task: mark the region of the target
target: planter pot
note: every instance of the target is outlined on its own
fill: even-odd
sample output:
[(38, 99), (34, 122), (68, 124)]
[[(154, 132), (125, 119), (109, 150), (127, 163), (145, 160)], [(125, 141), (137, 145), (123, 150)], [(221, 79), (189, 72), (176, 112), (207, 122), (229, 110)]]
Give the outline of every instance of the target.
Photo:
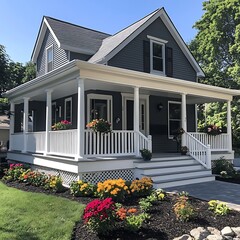
[(188, 153), (186, 152), (181, 152), (181, 155), (186, 155)]
[(150, 158), (143, 158), (144, 161), (150, 161), (152, 159)]

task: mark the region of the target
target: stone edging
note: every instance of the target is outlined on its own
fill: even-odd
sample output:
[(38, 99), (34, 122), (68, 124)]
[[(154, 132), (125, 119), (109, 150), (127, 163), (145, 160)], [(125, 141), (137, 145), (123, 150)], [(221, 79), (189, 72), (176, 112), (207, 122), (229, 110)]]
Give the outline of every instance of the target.
[(204, 227), (199, 227), (191, 230), (190, 233), (191, 234), (185, 234), (180, 237), (175, 238), (172, 240), (240, 240), (240, 227), (231, 227), (227, 226), (220, 231), (217, 229), (212, 227), (202, 228)]

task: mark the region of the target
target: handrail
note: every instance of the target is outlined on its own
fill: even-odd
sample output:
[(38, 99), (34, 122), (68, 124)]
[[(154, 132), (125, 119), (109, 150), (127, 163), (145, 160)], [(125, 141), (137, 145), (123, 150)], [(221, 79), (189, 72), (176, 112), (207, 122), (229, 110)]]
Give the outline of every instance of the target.
[(146, 136), (141, 132), (140, 131), (138, 132), (139, 138), (139, 148), (140, 150), (146, 148), (144, 149), (149, 149), (147, 150), (152, 151), (152, 136), (150, 135)]
[(196, 138), (187, 132), (183, 133), (186, 135), (186, 144), (188, 148), (190, 156), (191, 156), (205, 167), (208, 169), (211, 169), (211, 154), (210, 145), (205, 145), (200, 141)]

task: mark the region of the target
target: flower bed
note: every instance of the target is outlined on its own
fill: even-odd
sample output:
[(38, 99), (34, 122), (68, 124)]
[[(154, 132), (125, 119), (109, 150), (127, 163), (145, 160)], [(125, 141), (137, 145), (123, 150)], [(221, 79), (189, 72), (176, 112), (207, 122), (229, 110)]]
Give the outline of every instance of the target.
[[(152, 239), (171, 240), (184, 234), (188, 233), (193, 229), (199, 227), (214, 227), (220, 229), (224, 228), (226, 224), (232, 227), (238, 227), (240, 220), (240, 213), (235, 211), (228, 211), (225, 206), (213, 201), (210, 206), (204, 201), (189, 197), (184, 193), (177, 196), (173, 194), (167, 194), (161, 191), (152, 191), (150, 179), (142, 179), (131, 182), (126, 182), (123, 180), (113, 180), (115, 179), (100, 183), (99, 187), (108, 191), (110, 195), (114, 196), (119, 192), (120, 197), (124, 191), (125, 195), (121, 204), (118, 203), (110, 196), (106, 198), (102, 195), (102, 199), (95, 198), (100, 196), (96, 186), (92, 189), (92, 185), (81, 181), (75, 182), (72, 188), (59, 193), (43, 187), (37, 187), (26, 182), (17, 180), (11, 181), (7, 181), (6, 184), (26, 191), (46, 193), (68, 198), (72, 200), (87, 204), (91, 204), (85, 210), (85, 218), (76, 224), (71, 239), (91, 240), (106, 239), (126, 239)], [(92, 230), (98, 231), (99, 221), (110, 218), (111, 220), (110, 224), (107, 219), (98, 234)], [(53, 184), (57, 182), (53, 175)], [(91, 220), (91, 216), (95, 218), (95, 222)], [(19, 170), (20, 165), (17, 165), (17, 173)], [(84, 222), (89, 222), (92, 224), (84, 224)], [(116, 188), (124, 189), (117, 191)], [(14, 165), (11, 170), (15, 170)], [(75, 193), (73, 195), (73, 188)], [(23, 172), (20, 176), (23, 176)]]

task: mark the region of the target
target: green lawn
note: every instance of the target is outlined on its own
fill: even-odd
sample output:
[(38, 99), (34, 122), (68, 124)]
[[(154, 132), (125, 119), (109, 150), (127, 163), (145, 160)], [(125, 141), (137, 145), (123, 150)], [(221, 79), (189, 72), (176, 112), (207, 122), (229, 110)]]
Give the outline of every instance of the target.
[(0, 240), (48, 240), (53, 239), (66, 240), (70, 240), (73, 228), (76, 221), (80, 220), (84, 209), (84, 205), (63, 198), (36, 193), (30, 193), (7, 187), (7, 186), (0, 182)]

